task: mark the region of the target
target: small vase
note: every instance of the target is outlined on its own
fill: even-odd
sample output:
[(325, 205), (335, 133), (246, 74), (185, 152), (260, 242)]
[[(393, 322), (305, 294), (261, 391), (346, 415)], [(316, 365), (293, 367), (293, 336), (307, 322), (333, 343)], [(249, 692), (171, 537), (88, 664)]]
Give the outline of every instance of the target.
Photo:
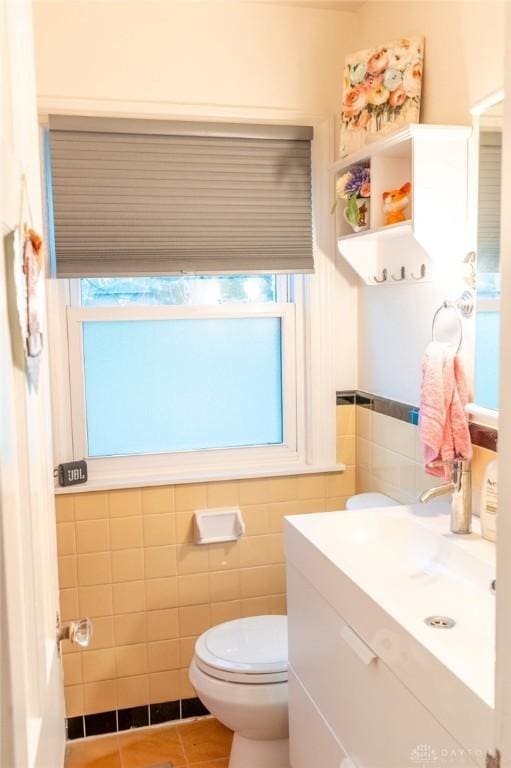
[(346, 221), (352, 228), (354, 232), (359, 232), (369, 228), (369, 220), (370, 198), (352, 198), (344, 210), (343, 214)]

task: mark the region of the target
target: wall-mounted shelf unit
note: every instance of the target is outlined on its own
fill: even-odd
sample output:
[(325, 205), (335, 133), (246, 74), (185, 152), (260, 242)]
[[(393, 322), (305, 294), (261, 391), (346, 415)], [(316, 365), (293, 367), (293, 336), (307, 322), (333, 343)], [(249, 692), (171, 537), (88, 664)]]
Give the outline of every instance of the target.
[[(363, 147), (356, 152), (334, 163), (332, 171), (336, 179), (356, 164), (368, 164), (371, 172), (371, 192), (368, 228), (355, 234), (344, 218), (344, 201), (339, 201), (335, 214), (338, 251), (367, 285), (428, 282), (432, 280), (437, 265), (462, 261), (466, 246), (467, 194), (467, 152), (470, 127), (438, 126), (412, 124)], [(385, 226), (382, 195), (386, 191), (400, 187), (407, 182), (412, 184), (411, 202), (406, 212), (407, 220), (396, 224)]]

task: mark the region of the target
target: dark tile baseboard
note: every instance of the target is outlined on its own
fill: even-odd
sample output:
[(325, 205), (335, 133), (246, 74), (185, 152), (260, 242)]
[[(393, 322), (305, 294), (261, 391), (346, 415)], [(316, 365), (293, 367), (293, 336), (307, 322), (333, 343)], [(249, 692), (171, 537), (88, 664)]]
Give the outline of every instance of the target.
[[(390, 399), (357, 390), (337, 391), (336, 398), (337, 405), (357, 405), (414, 425), (418, 425), (420, 416), (420, 408)], [(473, 445), (485, 448), (492, 451), (497, 451), (498, 443), (498, 430), (491, 427), (470, 423), (470, 432)]]
[(119, 732), (193, 717), (205, 716), (211, 714), (198, 698), (179, 700), (104, 712), (95, 714), (79, 716), (66, 719), (67, 740), (72, 740), (89, 736), (93, 736)]
[(337, 405), (354, 404), (397, 419), (417, 426), (419, 417), (419, 409), (415, 406), (357, 390), (358, 391), (345, 391), (337, 392), (336, 397)]
[(498, 430), (493, 428), (472, 423), (470, 425), (470, 433), (473, 446), (474, 445), (485, 448), (492, 451), (498, 451)]

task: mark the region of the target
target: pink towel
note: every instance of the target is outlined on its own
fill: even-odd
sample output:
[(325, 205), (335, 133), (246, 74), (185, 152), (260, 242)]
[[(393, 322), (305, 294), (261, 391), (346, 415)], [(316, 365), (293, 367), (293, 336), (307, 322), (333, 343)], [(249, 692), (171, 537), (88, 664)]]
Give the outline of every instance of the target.
[(429, 467), (430, 463), (436, 461), (453, 461), (456, 457), (468, 461), (472, 456), (472, 448), (465, 407), (468, 401), (468, 393), (464, 371), (460, 358), (456, 355), (451, 345), (438, 342), (430, 342), (423, 357), (420, 414), (420, 434), (424, 449), (425, 469), (429, 474), (440, 477), (445, 477), (448, 481), (452, 476), (452, 466)]

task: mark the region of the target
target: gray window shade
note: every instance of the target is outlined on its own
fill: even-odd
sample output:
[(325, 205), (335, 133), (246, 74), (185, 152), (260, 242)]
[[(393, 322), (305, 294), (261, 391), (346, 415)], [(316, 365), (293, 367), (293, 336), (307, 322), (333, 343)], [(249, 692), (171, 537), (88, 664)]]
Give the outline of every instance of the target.
[(155, 275), (194, 273), (313, 272), (311, 194), (311, 128), (304, 127), (169, 123), (160, 121), (51, 117), (49, 134), (50, 166), (50, 203), (57, 277)]
[(478, 271), (484, 273), (495, 273), (499, 272), (500, 246), (501, 189), (502, 139), (500, 132), (488, 131), (482, 131), (480, 135), (479, 166), (478, 236)]

